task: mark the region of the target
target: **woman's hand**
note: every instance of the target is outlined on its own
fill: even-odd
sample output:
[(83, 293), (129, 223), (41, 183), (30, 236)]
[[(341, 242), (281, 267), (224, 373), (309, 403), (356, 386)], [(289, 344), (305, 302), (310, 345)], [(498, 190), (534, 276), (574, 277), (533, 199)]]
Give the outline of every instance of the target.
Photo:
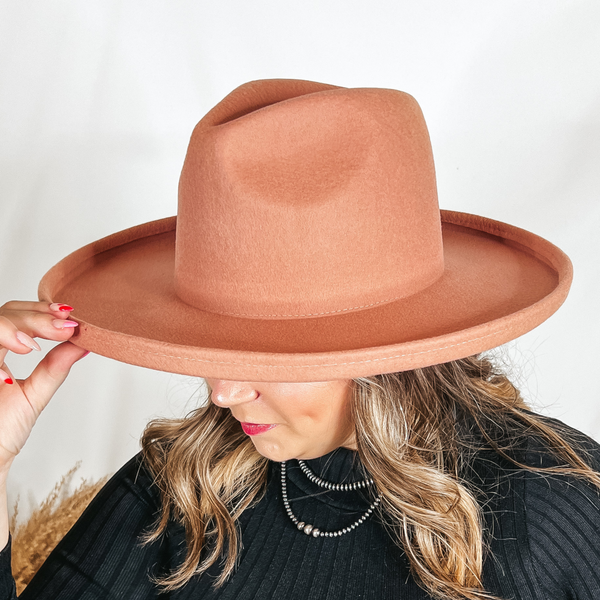
[[(55, 303), (12, 301), (0, 307), (0, 479), (5, 478), (12, 461), (24, 445), (39, 415), (67, 376), (73, 364), (87, 354), (86, 351), (68, 342), (77, 324), (69, 319), (72, 308), (66, 305)], [(28, 378), (16, 381), (5, 361), (6, 356), (9, 351), (19, 354), (26, 354), (40, 349), (34, 337), (63, 342), (51, 350), (40, 362)]]

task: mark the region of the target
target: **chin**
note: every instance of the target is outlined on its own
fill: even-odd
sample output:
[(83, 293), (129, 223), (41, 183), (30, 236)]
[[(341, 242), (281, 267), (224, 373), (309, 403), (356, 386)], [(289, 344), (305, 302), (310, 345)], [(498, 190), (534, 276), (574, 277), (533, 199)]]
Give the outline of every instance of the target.
[(296, 458), (296, 454), (290, 449), (282, 447), (278, 444), (262, 442), (257, 439), (252, 439), (256, 450), (264, 457), (275, 462), (282, 462)]

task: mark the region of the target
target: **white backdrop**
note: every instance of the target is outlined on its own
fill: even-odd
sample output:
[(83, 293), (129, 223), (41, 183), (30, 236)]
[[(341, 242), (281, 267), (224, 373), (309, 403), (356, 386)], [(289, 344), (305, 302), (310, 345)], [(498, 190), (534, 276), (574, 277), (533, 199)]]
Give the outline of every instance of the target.
[[(175, 213), (178, 178), (190, 133), (203, 114), (238, 84), (257, 78), (301, 78), (347, 86), (391, 87), (409, 92), (420, 102), (429, 126), (436, 162), (441, 207), (482, 214), (529, 229), (563, 247), (575, 264), (575, 279), (568, 303), (546, 323), (510, 346), (516, 373), (532, 405), (600, 439), (600, 416), (597, 361), (600, 227), (600, 4), (595, 0), (419, 0), (306, 0), (297, 3), (262, 0), (167, 1), (147, 0), (5, 0), (0, 3), (0, 286), (2, 300), (36, 298), (37, 283), (45, 271), (66, 254), (93, 240), (129, 226)], [(11, 474), (11, 496), (41, 498), (76, 461), (82, 461), (81, 475), (94, 478), (113, 471), (138, 450), (138, 438), (146, 421), (156, 415), (176, 415), (195, 405), (199, 381), (124, 365), (93, 355), (81, 361), (39, 422)], [(31, 358), (12, 359), (9, 363), (21, 377), (31, 369)]]

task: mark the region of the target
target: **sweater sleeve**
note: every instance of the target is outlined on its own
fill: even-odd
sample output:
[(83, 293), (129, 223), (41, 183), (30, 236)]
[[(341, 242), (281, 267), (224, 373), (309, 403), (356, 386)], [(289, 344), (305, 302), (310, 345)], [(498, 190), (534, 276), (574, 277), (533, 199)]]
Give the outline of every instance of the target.
[[(50, 555), (19, 598), (23, 600), (81, 600), (127, 598), (131, 600), (159, 598), (159, 593), (151, 578), (167, 568), (164, 543), (143, 544), (141, 537), (154, 523), (158, 508), (157, 494), (153, 491), (152, 480), (143, 467), (139, 454), (123, 467), (102, 489), (90, 504), (76, 523)], [(0, 600), (8, 600), (16, 597), (10, 586), (10, 548), (2, 558), (2, 572), (7, 582), (2, 581)]]
[(0, 551), (0, 600), (12, 600), (17, 598), (15, 583), (11, 571), (11, 540), (9, 539), (8, 543), (2, 551)]
[[(588, 600), (597, 600), (600, 596), (600, 491), (595, 486), (579, 478), (559, 476), (545, 476), (537, 474), (528, 476), (525, 485), (527, 534), (533, 567), (540, 585), (548, 598)], [(597, 467), (597, 459), (600, 453), (597, 445), (590, 454), (593, 466)]]

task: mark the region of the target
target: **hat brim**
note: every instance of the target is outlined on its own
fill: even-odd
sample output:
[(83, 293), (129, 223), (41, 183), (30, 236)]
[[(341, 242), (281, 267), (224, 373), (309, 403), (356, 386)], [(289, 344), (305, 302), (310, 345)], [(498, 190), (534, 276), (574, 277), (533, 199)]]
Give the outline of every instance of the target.
[(192, 307), (176, 297), (173, 284), (176, 217), (154, 221), (116, 233), (77, 250), (53, 267), (40, 282), (39, 297), (42, 301), (68, 303), (76, 308), (71, 317), (80, 324), (72, 342), (93, 352), (126, 363), (174, 373), (234, 380), (295, 382), (343, 379), (412, 369), (457, 359), (496, 347), (526, 333), (547, 319), (564, 302), (573, 276), (568, 256), (543, 238), (507, 224), (464, 213), (441, 211), (445, 267), (444, 274), (433, 285), (413, 296), (372, 308), (325, 317), (283, 320), (247, 319), (211, 313)]

